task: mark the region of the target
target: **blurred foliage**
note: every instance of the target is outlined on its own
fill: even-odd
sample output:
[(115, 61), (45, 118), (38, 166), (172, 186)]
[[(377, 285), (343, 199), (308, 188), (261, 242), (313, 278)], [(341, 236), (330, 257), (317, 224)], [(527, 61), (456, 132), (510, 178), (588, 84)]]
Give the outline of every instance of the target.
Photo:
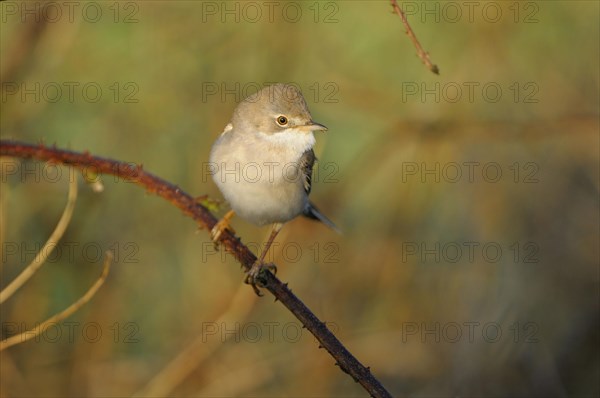
[[(268, 82), (296, 82), (303, 90), (315, 119), (330, 128), (318, 138), (319, 173), (313, 185), (313, 201), (345, 231), (342, 237), (309, 220), (297, 219), (285, 227), (273, 254), (281, 277), (323, 319), (331, 323), (342, 341), (397, 396), (599, 396), (599, 125), (599, 4), (591, 1), (475, 2), (472, 19), (464, 2), (403, 2), (416, 35), (442, 72), (438, 78), (422, 65), (387, 1), (276, 3), (271, 20), (266, 3), (160, 1), (75, 3), (72, 16), (58, 1), (60, 16), (32, 1), (1, 3), (0, 68), (2, 87), (0, 122), (2, 138), (45, 143), (137, 163), (195, 195), (222, 198), (203, 168), (213, 141), (227, 123), (236, 102)], [(173, 359), (199, 338), (210, 352), (168, 389), (168, 395), (191, 396), (295, 395), (300, 396), (356, 396), (364, 393), (316, 344), (278, 303), (254, 297), (232, 257), (214, 252), (208, 236), (169, 204), (132, 185), (104, 176), (104, 193), (81, 188), (72, 222), (54, 256), (22, 290), (1, 307), (2, 338), (35, 325), (75, 301), (100, 274), (103, 250), (115, 249), (115, 263), (107, 281), (95, 298), (70, 319), (75, 330), (71, 340), (68, 325), (58, 325), (59, 337), (49, 331), (44, 336), (1, 353), (1, 393), (5, 396), (126, 396), (142, 390)], [(66, 200), (69, 169), (2, 158), (1, 211), (2, 287), (16, 276), (52, 232)], [(236, 218), (233, 225), (243, 241), (257, 246), (267, 232)], [(243, 293), (252, 308), (222, 325), (214, 323), (223, 314), (236, 311), (235, 296)], [(49, 21), (25, 12), (37, 8)], [(95, 86), (103, 90), (95, 103)], [(503, 15), (492, 23), (497, 8)]]

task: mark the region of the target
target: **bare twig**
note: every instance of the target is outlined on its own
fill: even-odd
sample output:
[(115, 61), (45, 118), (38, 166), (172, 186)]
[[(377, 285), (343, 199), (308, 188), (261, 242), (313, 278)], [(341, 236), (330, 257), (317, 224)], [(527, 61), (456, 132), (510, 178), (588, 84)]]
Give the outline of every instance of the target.
[(433, 64), (429, 57), (429, 53), (424, 50), (415, 35), (402, 8), (398, 5), (397, 0), (390, 0), (394, 11), (398, 15), (399, 15), (406, 29), (407, 34), (413, 43), (417, 51), (418, 56), (431, 72), (439, 75), (439, 69), (437, 65)]
[[(219, 348), (216, 344), (207, 344), (205, 335), (201, 333), (192, 343), (188, 345), (168, 364), (156, 375), (151, 379), (145, 387), (133, 395), (135, 397), (152, 397), (169, 396), (173, 395), (172, 391), (187, 377)], [(245, 318), (251, 311), (255, 304), (255, 300), (248, 300), (247, 291), (240, 283), (240, 287), (232, 299), (228, 308), (213, 323), (220, 325), (235, 322)], [(225, 334), (223, 342), (230, 339), (233, 334)]]
[(74, 175), (70, 180), (67, 203), (60, 219), (57, 225), (51, 235), (42, 248), (38, 252), (33, 260), (17, 277), (0, 292), (0, 304), (10, 297), (21, 287), (26, 283), (45, 262), (48, 257), (52, 252), (63, 235), (70, 222), (77, 196), (77, 179)]
[(0, 341), (0, 351), (17, 344), (22, 343), (37, 336), (45, 330), (48, 325), (60, 322), (74, 313), (91, 299), (102, 285), (107, 277), (113, 257), (113, 253), (107, 250), (103, 267), (102, 274), (83, 296), (60, 313), (56, 314), (40, 324), (34, 329), (14, 335), (4, 340)]
[[(134, 182), (147, 190), (167, 200), (193, 219), (202, 227), (210, 231), (218, 220), (193, 197), (176, 186), (145, 171), (141, 165), (133, 166), (129, 163), (93, 156), (86, 152), (81, 153), (43, 146), (11, 141), (0, 141), (0, 156), (10, 156), (22, 158), (32, 158), (44, 161), (52, 161), (69, 165), (85, 170), (91, 169), (98, 174), (109, 174)], [(272, 274), (267, 272), (264, 279), (265, 288), (273, 294), (277, 300), (290, 310), (315, 337), (319, 342), (321, 347), (325, 348), (335, 360), (337, 365), (357, 382), (373, 397), (391, 397), (391, 395), (371, 373), (369, 368), (364, 366), (348, 351), (323, 322), (318, 319), (288, 288), (287, 284), (283, 283)], [(226, 229), (220, 236), (219, 242), (248, 270), (256, 260), (256, 256), (237, 238)]]

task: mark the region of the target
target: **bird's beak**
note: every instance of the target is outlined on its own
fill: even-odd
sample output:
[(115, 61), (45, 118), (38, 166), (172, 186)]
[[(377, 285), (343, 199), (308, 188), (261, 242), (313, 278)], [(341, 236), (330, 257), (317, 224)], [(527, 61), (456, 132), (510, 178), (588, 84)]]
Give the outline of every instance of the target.
[(310, 121), (310, 122), (303, 126), (302, 126), (305, 131), (327, 131), (328, 129), (326, 126), (319, 123), (313, 122), (315, 121)]

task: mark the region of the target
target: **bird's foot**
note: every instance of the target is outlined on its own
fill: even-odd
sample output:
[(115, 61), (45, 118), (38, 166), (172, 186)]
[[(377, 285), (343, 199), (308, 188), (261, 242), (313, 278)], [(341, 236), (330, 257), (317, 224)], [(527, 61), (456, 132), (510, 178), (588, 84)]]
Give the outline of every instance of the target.
[(232, 227), (229, 225), (231, 217), (234, 215), (232, 211), (230, 211), (221, 219), (215, 224), (211, 231), (211, 238), (215, 245), (215, 249), (218, 245), (218, 242), (222, 234), (225, 230), (229, 230), (232, 234), (236, 234)]
[(274, 274), (278, 273), (275, 264), (271, 263), (266, 264), (258, 260), (257, 260), (250, 269), (246, 273), (244, 283), (251, 285), (255, 293), (259, 296), (263, 296), (258, 287), (265, 287), (266, 282), (265, 277), (265, 273), (270, 271)]

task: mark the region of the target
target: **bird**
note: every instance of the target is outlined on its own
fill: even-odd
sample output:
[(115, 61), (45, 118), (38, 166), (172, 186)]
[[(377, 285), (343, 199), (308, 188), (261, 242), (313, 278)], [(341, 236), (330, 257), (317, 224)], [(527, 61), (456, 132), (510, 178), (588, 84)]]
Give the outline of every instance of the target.
[(212, 146), (209, 158), (209, 169), (213, 180), (231, 208), (216, 224), (211, 231), (211, 238), (216, 243), (224, 230), (230, 229), (230, 220), (236, 214), (247, 221), (258, 226), (272, 224), (271, 232), (262, 252), (245, 276), (244, 282), (251, 285), (257, 295), (262, 295), (257, 285), (262, 287), (260, 275), (267, 270), (277, 272), (275, 264), (265, 264), (264, 259), (271, 245), (284, 224), (300, 215), (321, 222), (339, 233), (339, 228), (318, 210), (309, 199), (312, 185), (312, 172), (316, 159), (313, 147), (316, 141), (313, 132), (327, 131), (327, 126), (313, 121), (306, 102), (301, 92), (295, 85), (278, 83), (266, 87), (247, 97), (238, 104), (230, 121)]

